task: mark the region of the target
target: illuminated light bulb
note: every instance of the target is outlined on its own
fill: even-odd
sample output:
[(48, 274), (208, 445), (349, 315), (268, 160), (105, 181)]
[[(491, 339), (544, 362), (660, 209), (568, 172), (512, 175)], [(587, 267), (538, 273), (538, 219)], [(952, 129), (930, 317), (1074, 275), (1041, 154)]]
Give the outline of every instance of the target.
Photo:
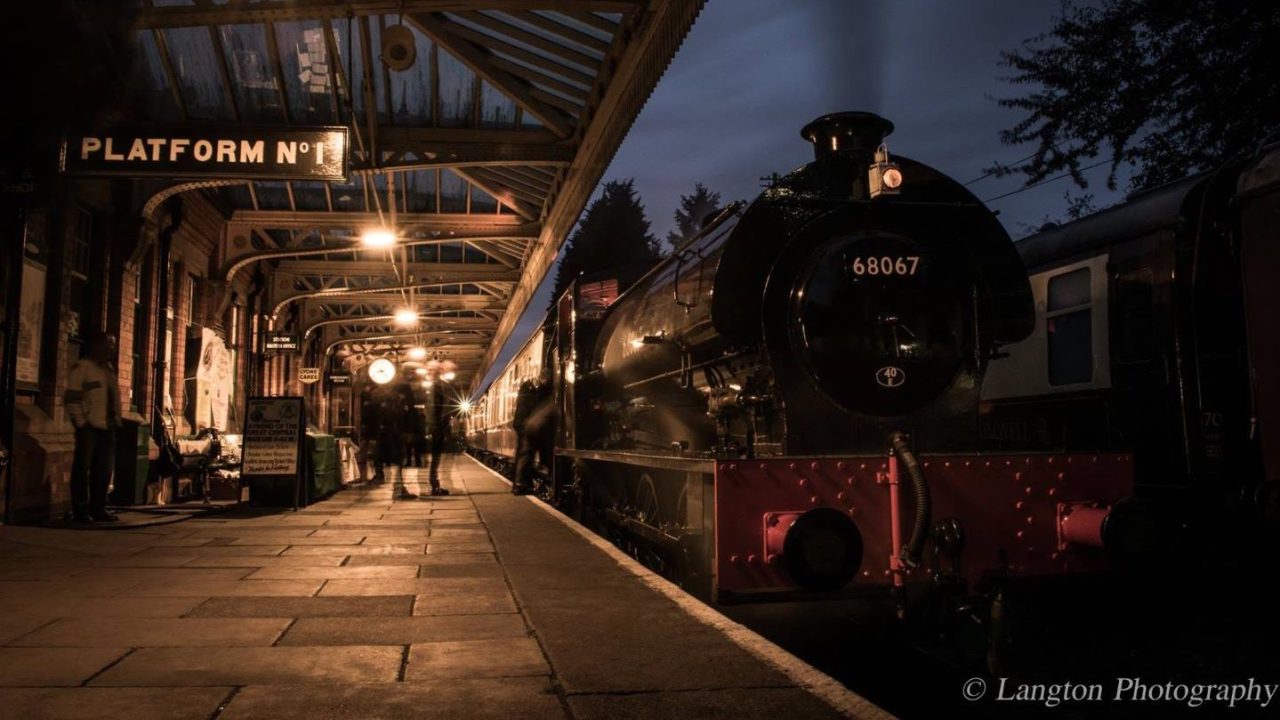
[(408, 350), (408, 357), (413, 360), (421, 360), (425, 358), (427, 354), (426, 348), (421, 347), (413, 347)]
[(432, 387), (433, 385), (432, 381), (428, 380), (424, 380), (421, 384), (422, 387), (428, 389)]
[(387, 359), (384, 358), (376, 360), (370, 364), (368, 371), (371, 380), (380, 385), (387, 384), (395, 378), (397, 372), (395, 364)]
[(415, 373), (419, 376), (426, 376), (428, 371), (424, 368), (415, 368)]
[(442, 374), (442, 379), (447, 382), (453, 381), (456, 377), (456, 373), (450, 371)]
[(464, 399), (459, 402), (459, 407), (462, 413), (469, 413), (473, 407), (469, 399)]
[(411, 308), (402, 308), (395, 311), (394, 316), (395, 322), (400, 325), (413, 325), (417, 323), (418, 319), (418, 315), (417, 311)]
[(896, 167), (889, 167), (883, 171), (883, 182), (886, 188), (896, 189), (901, 186), (903, 181), (903, 176), (900, 170)]
[(396, 236), (394, 232), (387, 228), (372, 228), (363, 232), (361, 236), (361, 243), (367, 248), (371, 248), (376, 249), (393, 247), (396, 243)]

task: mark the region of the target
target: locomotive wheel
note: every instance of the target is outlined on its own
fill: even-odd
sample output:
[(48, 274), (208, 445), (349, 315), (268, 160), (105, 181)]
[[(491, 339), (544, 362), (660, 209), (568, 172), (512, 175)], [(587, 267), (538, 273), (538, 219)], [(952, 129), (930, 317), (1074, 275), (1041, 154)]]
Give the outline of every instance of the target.
[(638, 480), (632, 505), (637, 514), (637, 519), (644, 523), (657, 527), (661, 516), (661, 510), (654, 481), (648, 473), (643, 473)]

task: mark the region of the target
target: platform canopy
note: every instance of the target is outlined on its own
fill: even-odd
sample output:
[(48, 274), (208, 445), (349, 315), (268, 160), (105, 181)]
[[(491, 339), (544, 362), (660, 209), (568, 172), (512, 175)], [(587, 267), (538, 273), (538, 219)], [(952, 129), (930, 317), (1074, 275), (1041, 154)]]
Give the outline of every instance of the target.
[[(352, 170), (348, 182), (212, 181), (171, 188), (205, 194), (229, 215), (220, 281), (252, 276), (264, 279), (276, 328), (290, 326), (321, 342), (321, 349), (363, 363), (379, 355), (417, 345), (459, 364), (459, 382), (471, 383), (494, 361), (627, 131), (694, 21), (704, 0), (346, 0), (143, 0), (137, 3), (136, 44), (144, 66), (146, 119), (173, 123), (339, 125), (351, 128)], [(400, 32), (407, 27), (416, 59), (405, 70), (392, 70), (382, 57), (384, 34)], [(364, 230), (392, 227), (399, 239), (392, 250), (369, 250), (359, 240)], [(408, 306), (420, 314), (416, 327), (397, 324), (393, 315)]]

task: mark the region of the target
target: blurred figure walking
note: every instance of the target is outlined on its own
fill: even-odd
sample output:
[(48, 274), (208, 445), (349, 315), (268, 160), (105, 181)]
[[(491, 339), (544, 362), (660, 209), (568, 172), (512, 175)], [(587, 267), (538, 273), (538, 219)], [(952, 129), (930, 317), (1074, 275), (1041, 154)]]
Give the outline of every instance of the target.
[(519, 388), (512, 424), (517, 438), (515, 475), (512, 485), (512, 494), (526, 494), (534, 490), (535, 456), (546, 467), (550, 468), (553, 450), (556, 410), (553, 400), (551, 370), (545, 364), (537, 380), (526, 380)]

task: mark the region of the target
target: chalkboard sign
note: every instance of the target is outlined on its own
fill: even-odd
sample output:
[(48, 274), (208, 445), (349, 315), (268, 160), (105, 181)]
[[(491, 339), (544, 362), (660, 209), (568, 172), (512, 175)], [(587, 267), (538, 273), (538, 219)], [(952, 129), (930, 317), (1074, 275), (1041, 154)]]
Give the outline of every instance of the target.
[(241, 475), (246, 481), (252, 477), (292, 480), (294, 487), (294, 509), (298, 507), (303, 467), (302, 456), (304, 445), (305, 417), (302, 397), (250, 397), (247, 401), (241, 456)]

